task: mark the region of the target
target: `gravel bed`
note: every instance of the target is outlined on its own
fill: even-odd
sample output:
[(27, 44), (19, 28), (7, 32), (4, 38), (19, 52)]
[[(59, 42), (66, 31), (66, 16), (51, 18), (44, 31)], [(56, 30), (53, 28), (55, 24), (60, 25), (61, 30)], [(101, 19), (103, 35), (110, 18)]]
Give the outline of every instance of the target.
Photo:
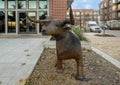
[(92, 51), (88, 52), (84, 57), (84, 72), (87, 78), (91, 78), (91, 80), (82, 82), (77, 80), (76, 81), (73, 75), (76, 73), (76, 64), (74, 60), (67, 60), (62, 63), (66, 66), (65, 67), (64, 72), (62, 74), (58, 74), (56, 71), (56, 67), (54, 67), (56, 53), (55, 55), (55, 49), (52, 49), (48, 48), (46, 49), (45, 49), (41, 56), (41, 58), (39, 59), (37, 64), (34, 69), (32, 74), (31, 75), (28, 80), (29, 84), (25, 84), (28, 85), (120, 85), (120, 69), (117, 68), (113, 65), (107, 61), (100, 57), (101, 56)]

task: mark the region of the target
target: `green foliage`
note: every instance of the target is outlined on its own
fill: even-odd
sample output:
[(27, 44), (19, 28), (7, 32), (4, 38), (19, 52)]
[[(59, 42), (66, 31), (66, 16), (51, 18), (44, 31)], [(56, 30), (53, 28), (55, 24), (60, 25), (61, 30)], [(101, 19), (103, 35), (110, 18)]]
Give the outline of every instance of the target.
[(24, 85), (33, 85), (29, 82), (25, 82), (27, 83)]
[(73, 27), (72, 30), (79, 38), (81, 41), (88, 41), (88, 39), (84, 36), (83, 32), (84, 34), (84, 32), (81, 28), (76, 26), (77, 27)]

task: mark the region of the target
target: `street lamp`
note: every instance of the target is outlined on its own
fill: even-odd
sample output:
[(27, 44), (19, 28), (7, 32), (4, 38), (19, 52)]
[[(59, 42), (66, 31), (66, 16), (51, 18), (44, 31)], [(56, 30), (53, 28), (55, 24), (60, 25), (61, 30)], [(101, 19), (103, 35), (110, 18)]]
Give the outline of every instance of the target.
[(81, 26), (81, 11), (79, 15), (80, 19), (80, 28)]

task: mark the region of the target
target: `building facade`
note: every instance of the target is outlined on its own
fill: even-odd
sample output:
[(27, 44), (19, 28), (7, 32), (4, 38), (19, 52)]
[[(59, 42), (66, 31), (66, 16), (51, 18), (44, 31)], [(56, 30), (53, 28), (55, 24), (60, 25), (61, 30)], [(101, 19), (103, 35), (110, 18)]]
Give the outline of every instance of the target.
[(73, 0), (0, 0), (0, 34), (18, 34), (16, 35), (21, 34), (39, 34), (41, 29), (40, 30), (40, 25), (38, 22), (37, 24), (29, 21), (26, 17), (26, 14), (33, 19), (37, 19), (37, 20), (41, 19), (45, 19), (47, 15), (48, 16), (49, 16), (53, 18), (54, 19), (64, 19), (66, 17), (66, 13), (68, 6), (68, 2), (69, 4), (70, 5)]
[(112, 27), (120, 27), (120, 0), (102, 0), (100, 4), (99, 3), (100, 16), (101, 24), (107, 24)]
[[(73, 9), (73, 13), (75, 21), (76, 26), (77, 25), (80, 25), (81, 27), (85, 27), (86, 22), (89, 21), (97, 21), (95, 22), (99, 23), (99, 10), (87, 9)], [(69, 16), (69, 13), (66, 14)]]

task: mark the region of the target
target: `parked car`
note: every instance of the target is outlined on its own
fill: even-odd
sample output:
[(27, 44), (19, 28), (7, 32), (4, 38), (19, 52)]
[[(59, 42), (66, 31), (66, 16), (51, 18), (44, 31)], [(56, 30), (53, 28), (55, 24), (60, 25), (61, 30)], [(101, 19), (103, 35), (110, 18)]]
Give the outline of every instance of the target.
[(102, 29), (106, 29), (105, 30), (110, 28), (111, 27), (106, 24), (102, 24), (101, 27)]
[(86, 30), (92, 32), (96, 32), (101, 33), (101, 29), (102, 30), (100, 26), (94, 21), (90, 21), (86, 22)]

